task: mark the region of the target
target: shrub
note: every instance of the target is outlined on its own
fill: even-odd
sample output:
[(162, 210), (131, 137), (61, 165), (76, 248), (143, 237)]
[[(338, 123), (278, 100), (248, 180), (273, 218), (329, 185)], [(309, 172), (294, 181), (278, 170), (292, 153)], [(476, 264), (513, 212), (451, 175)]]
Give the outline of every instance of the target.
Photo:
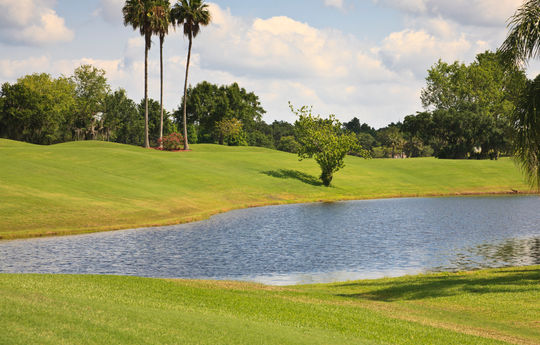
[(182, 148), (184, 139), (182, 134), (176, 132), (163, 137), (163, 139), (159, 141), (162, 144), (163, 150), (166, 150), (170, 151), (175, 150), (179, 150)]

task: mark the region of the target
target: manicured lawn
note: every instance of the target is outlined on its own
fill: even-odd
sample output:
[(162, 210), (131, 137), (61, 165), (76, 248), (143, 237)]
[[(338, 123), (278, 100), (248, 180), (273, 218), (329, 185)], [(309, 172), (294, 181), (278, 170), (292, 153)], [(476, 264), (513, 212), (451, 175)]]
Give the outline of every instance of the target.
[(480, 271), (471, 273), (443, 274), (330, 284), (286, 287), (271, 287), (249, 283), (166, 280), (129, 277), (0, 274), (0, 344), (412, 344), (540, 344), (540, 266), (534, 267)]
[(507, 192), (512, 190), (529, 191), (520, 172), (509, 158), (496, 161), (456, 161), (431, 159), (385, 160), (366, 160), (348, 156), (345, 169), (336, 174), (331, 188), (322, 187), (318, 182), (319, 168), (313, 160), (299, 162), (296, 155), (261, 148), (208, 145), (193, 145), (193, 153), (170, 153), (105, 142), (74, 142), (51, 146), (40, 146), (0, 139), (0, 239), (74, 233), (181, 223), (204, 218), (216, 213), (238, 208), (271, 204), (331, 200), (480, 193)]

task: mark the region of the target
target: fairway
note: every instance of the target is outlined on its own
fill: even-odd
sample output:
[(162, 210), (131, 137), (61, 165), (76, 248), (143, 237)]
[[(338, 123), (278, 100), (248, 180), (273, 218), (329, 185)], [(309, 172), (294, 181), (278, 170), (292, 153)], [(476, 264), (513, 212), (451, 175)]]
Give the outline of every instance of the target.
[(529, 191), (519, 170), (509, 158), (496, 161), (416, 159), (396, 160), (347, 158), (345, 168), (337, 173), (330, 189), (319, 184), (319, 168), (313, 160), (299, 161), (296, 155), (273, 150), (251, 147), (230, 147), (214, 145), (193, 145), (193, 152), (175, 153), (147, 150), (137, 147), (98, 141), (74, 142), (50, 146), (40, 146), (0, 139), (0, 238), (6, 239), (50, 235), (56, 235), (174, 224), (203, 219), (215, 214), (233, 209), (274, 204), (375, 198), (493, 193), (510, 193), (514, 191)]
[(20, 275), (0, 274), (0, 331), (2, 344), (297, 344), (535, 344), (540, 344), (540, 285), (540, 266), (450, 274), (443, 274), (307, 286), (273, 287), (247, 283), (148, 279), (132, 277), (88, 276)]

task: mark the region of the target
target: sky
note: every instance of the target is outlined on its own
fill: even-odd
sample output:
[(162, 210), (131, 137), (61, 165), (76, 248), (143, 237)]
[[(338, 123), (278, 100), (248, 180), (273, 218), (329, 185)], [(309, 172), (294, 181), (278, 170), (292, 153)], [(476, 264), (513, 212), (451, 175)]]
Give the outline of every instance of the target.
[[(315, 113), (323, 115), (334, 114), (344, 122), (356, 117), (372, 126), (379, 128), (422, 110), (420, 95), (429, 68), (440, 59), (447, 62), (460, 61), (470, 64), (478, 53), (499, 48), (507, 33), (506, 22), (523, 1), (519, 0), (280, 0), (266, 1), (239, 0), (207, 0), (213, 20), (194, 41), (189, 82), (193, 85), (205, 80), (219, 85), (235, 83), (258, 95), (266, 113), (263, 118), (268, 123), (278, 119), (294, 123), (295, 119), (288, 106), (289, 100), (294, 106), (311, 105)], [(46, 72), (54, 76), (69, 75), (81, 64), (91, 64), (104, 70), (112, 89), (125, 88), (131, 99), (140, 100), (144, 92), (144, 42), (139, 33), (123, 25), (121, 10), (125, 0), (0, 0), (0, 83), (13, 82), (26, 74)], [(165, 73), (165, 107), (170, 111), (177, 109), (181, 101), (188, 43), (181, 30), (172, 30), (164, 45)], [(156, 36), (150, 54), (149, 77), (149, 96), (159, 101), (159, 40)], [(540, 72), (540, 63), (532, 62), (526, 71), (531, 78)]]

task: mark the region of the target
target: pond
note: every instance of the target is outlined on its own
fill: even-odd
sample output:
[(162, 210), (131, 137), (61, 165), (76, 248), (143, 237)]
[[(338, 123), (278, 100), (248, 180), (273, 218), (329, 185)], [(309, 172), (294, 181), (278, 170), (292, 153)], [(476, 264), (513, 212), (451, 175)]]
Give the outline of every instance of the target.
[(395, 276), (425, 272), (467, 270), (482, 268), (540, 264), (540, 197), (536, 196), (504, 197), (414, 198), (288, 205), (239, 210), (215, 216), (202, 222), (166, 227), (131, 230), (63, 237), (8, 241), (0, 242), (0, 273), (30, 273), (108, 274), (153, 277), (243, 280), (278, 285), (327, 282)]

